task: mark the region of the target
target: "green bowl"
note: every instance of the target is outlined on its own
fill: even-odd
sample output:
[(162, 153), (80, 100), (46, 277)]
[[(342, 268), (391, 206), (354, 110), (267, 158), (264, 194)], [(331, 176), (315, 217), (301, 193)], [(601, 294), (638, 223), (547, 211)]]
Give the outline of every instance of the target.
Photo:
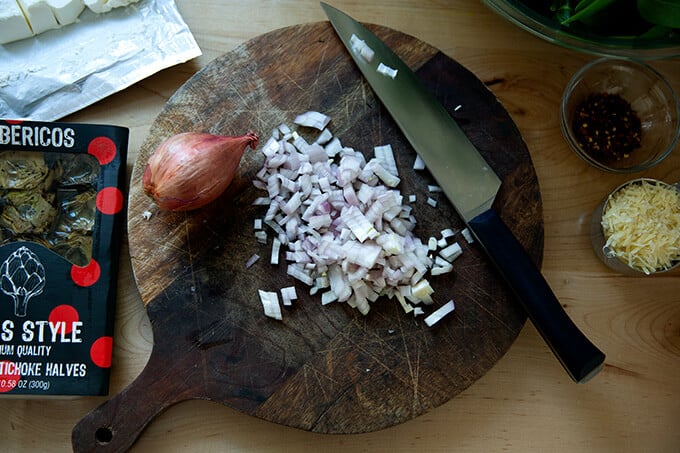
[(640, 59), (659, 59), (680, 56), (680, 32), (660, 38), (647, 37), (603, 36), (596, 33), (579, 24), (564, 26), (555, 20), (540, 13), (530, 7), (523, 0), (484, 0), (485, 4), (510, 22), (535, 35), (549, 42), (575, 50), (597, 55), (626, 57)]

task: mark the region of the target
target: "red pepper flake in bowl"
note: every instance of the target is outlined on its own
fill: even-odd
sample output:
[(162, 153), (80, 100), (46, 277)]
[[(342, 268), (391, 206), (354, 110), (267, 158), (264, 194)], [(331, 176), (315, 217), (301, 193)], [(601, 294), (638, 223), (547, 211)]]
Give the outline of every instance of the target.
[(572, 126), (575, 137), (580, 147), (593, 157), (601, 161), (617, 161), (629, 157), (631, 152), (641, 147), (641, 121), (637, 114), (632, 108), (629, 102), (618, 94), (604, 93), (592, 93), (576, 107)]

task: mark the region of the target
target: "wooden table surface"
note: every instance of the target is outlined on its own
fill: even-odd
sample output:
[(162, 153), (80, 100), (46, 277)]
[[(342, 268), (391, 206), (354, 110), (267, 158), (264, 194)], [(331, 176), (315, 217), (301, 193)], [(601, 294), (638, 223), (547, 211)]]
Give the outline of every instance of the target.
[[(632, 176), (606, 174), (586, 165), (569, 150), (559, 129), (559, 100), (571, 75), (594, 57), (552, 45), (505, 21), (477, 0), (374, 1), (370, 2), (336, 1), (332, 3), (362, 21), (380, 24), (405, 32), (436, 47), (471, 70), (497, 96), (517, 124), (529, 148), (538, 176), (544, 204), (545, 242), (543, 273), (573, 320), (607, 355), (605, 369), (585, 386), (572, 383), (531, 324), (527, 323), (514, 345), (491, 371), (453, 400), (409, 422), (382, 431), (357, 435), (328, 435), (314, 434), (256, 419), (219, 404), (193, 400), (169, 408), (144, 431), (132, 451), (197, 452), (369, 451), (554, 452), (680, 452), (680, 272), (653, 278), (634, 278), (618, 275), (599, 262), (590, 245), (589, 226), (592, 210), (609, 191), (630, 178), (644, 175), (672, 182), (680, 181), (680, 144), (665, 162), (653, 170)], [(116, 124), (131, 128), (128, 173), (152, 122), (172, 94), (198, 69), (252, 37), (284, 26), (326, 20), (317, 1), (271, 1), (177, 0), (178, 7), (204, 53), (199, 59), (165, 70), (64, 120)], [(70, 451), (70, 433), (75, 423), (106, 399), (93, 397), (70, 400), (0, 400), (0, 451)], [(141, 372), (149, 356), (153, 340), (150, 326), (133, 279), (125, 236), (122, 247), (111, 387), (111, 396), (124, 388)], [(680, 93), (680, 61), (676, 59), (652, 63)]]

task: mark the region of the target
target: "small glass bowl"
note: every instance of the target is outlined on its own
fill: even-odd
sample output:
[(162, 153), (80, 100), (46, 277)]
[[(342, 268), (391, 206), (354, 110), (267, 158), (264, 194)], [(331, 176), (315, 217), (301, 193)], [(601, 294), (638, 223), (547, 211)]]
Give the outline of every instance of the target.
[[(568, 144), (583, 160), (604, 171), (619, 173), (632, 173), (646, 170), (660, 163), (672, 152), (678, 141), (680, 134), (680, 106), (677, 96), (670, 85), (661, 74), (645, 63), (635, 60), (605, 57), (587, 64), (576, 73), (566, 87), (561, 104), (561, 129)], [(603, 161), (594, 157), (580, 146), (574, 133), (573, 125), (576, 108), (590, 95), (596, 93), (617, 94), (630, 103), (641, 122), (641, 146), (630, 153), (628, 157), (617, 160)]]
[(591, 242), (595, 253), (602, 262), (610, 268), (622, 274), (630, 276), (650, 276), (665, 273), (680, 268), (680, 260), (672, 262), (669, 267), (660, 269), (650, 273), (646, 273), (639, 269), (629, 265), (626, 261), (620, 258), (606, 245), (607, 241), (602, 224), (602, 219), (605, 214), (611, 199), (621, 190), (631, 185), (646, 182), (671, 187), (680, 192), (680, 183), (674, 184), (669, 184), (655, 179), (647, 178), (638, 178), (626, 182), (615, 189), (605, 198), (600, 202), (593, 212), (591, 220), (590, 234)]

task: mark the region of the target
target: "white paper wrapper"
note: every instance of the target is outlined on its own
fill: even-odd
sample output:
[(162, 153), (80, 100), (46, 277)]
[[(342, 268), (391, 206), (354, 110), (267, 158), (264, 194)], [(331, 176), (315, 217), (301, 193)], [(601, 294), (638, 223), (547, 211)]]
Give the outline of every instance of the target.
[(201, 52), (192, 34), (180, 15), (173, 0), (142, 0), (138, 3), (101, 14), (95, 14), (85, 8), (77, 23), (43, 33), (34, 37), (0, 46), (0, 118), (54, 121), (121, 90), (163, 69), (199, 56)]

